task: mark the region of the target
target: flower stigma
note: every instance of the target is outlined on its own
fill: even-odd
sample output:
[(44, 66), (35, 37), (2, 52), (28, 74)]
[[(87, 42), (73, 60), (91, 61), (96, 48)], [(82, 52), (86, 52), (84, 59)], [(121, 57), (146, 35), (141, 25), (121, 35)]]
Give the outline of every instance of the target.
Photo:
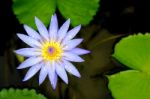
[(47, 42), (43, 44), (42, 51), (42, 56), (44, 60), (51, 61), (56, 61), (60, 59), (62, 55), (63, 51), (61, 46), (60, 43), (53, 41), (49, 41), (51, 42)]

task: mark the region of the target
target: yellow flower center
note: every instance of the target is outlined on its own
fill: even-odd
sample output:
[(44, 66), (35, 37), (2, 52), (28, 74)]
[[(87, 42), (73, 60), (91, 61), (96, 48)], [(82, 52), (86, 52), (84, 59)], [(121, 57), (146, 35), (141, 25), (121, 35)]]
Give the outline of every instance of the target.
[(48, 42), (47, 42), (43, 44), (42, 51), (42, 55), (45, 60), (53, 61), (54, 60), (59, 60), (61, 58), (63, 50), (62, 52), (62, 49), (60, 43), (52, 41)]

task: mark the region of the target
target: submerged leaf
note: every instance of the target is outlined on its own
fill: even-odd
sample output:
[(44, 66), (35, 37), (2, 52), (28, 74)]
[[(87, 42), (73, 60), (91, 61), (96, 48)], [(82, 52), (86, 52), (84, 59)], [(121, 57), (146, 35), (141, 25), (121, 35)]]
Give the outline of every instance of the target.
[(16, 56), (18, 60), (20, 63), (24, 61), (24, 57), (20, 55), (15, 54), (17, 55)]
[[(81, 77), (82, 78), (78, 79), (71, 78), (71, 84), (70, 82), (71, 87), (70, 88), (72, 89), (76, 96), (76, 99), (111, 99), (111, 96), (108, 94), (109, 92), (107, 88), (106, 80), (102, 75), (109, 70), (115, 66), (111, 63), (110, 57), (112, 50), (112, 48), (114, 44), (115, 39), (112, 39), (102, 43), (91, 51), (90, 55), (85, 55), (84, 58), (86, 60), (85, 62), (81, 64), (76, 64), (79, 65), (78, 68), (81, 73)], [(83, 45), (87, 45), (87, 49), (90, 49), (94, 44), (100, 40), (106, 39), (112, 36), (114, 36), (106, 30), (102, 30), (98, 32), (100, 33), (96, 33), (96, 36), (91, 39), (89, 35), (87, 38), (87, 35), (92, 34), (93, 32), (91, 28), (91, 31), (87, 30), (82, 30), (84, 31), (83, 33), (81, 32), (83, 39), (86, 35), (87, 39), (86, 42), (85, 41)], [(93, 28), (94, 32), (95, 30), (95, 28)], [(86, 89), (91, 89), (89, 90), (84, 90)], [(84, 33), (86, 34), (83, 34)]]

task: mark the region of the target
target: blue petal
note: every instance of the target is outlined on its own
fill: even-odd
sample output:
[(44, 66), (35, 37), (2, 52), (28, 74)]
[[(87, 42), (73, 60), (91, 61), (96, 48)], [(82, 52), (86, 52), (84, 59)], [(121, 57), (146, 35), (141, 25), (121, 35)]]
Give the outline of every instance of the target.
[(40, 62), (39, 64), (37, 64), (33, 66), (30, 68), (25, 76), (25, 79), (24, 77), (23, 81), (27, 81), (28, 80), (36, 74), (40, 69), (42, 65)]
[(48, 66), (46, 66), (46, 64), (42, 66), (39, 76), (39, 85), (41, 85), (46, 78), (46, 77), (48, 74)]
[(55, 63), (54, 61), (51, 65), (49, 62), (48, 68), (49, 68), (48, 72), (48, 76), (51, 83), (53, 89), (56, 89), (57, 81), (57, 75), (55, 71)]
[(43, 38), (47, 40), (48, 42), (49, 40), (49, 38), (48, 31), (43, 23), (36, 17), (35, 18), (35, 22), (39, 32)]
[(23, 49), (16, 50), (15, 53), (26, 57), (37, 56), (41, 55), (41, 52), (39, 52), (39, 49), (33, 48), (21, 48)]
[(67, 74), (62, 63), (54, 65), (56, 66), (56, 72), (59, 77), (67, 84), (68, 84), (68, 79)]
[(25, 29), (28, 35), (37, 40), (41, 40), (41, 38), (39, 34), (33, 29), (27, 25), (24, 25), (24, 29)]
[(61, 42), (62, 40), (62, 38), (63, 40), (66, 35), (70, 24), (70, 19), (68, 19), (60, 28), (58, 32), (58, 41)]
[(43, 58), (41, 57), (31, 57), (27, 59), (22, 63), (21, 63), (17, 69), (21, 69), (29, 67), (34, 65), (37, 64), (43, 60)]
[(65, 50), (70, 50), (74, 48), (80, 44), (83, 40), (84, 39), (74, 39), (69, 41), (64, 44), (61, 45), (65, 47), (62, 48)]
[(57, 35), (58, 27), (58, 23), (56, 14), (52, 16), (51, 21), (49, 28), (49, 33), (50, 39), (55, 40)]
[(80, 73), (78, 71), (73, 64), (65, 60), (63, 60), (65, 67), (66, 71), (67, 71), (77, 77), (81, 77)]
[[(54, 75), (53, 81), (51, 83), (53, 89), (55, 90), (56, 88), (58, 78), (56, 72)], [(50, 80), (50, 75), (49, 78)]]
[(77, 55), (70, 52), (64, 52), (63, 55), (64, 59), (74, 62), (83, 62), (84, 60), (80, 57)]
[(70, 51), (71, 52), (78, 55), (82, 55), (90, 53), (90, 51), (83, 49), (79, 48), (75, 48)]
[(81, 28), (81, 25), (78, 26), (70, 30), (67, 34), (63, 41), (64, 42), (65, 42), (74, 38), (77, 34)]
[(21, 40), (27, 44), (32, 47), (42, 47), (41, 43), (40, 43), (36, 40), (30, 37), (23, 34), (19, 34), (19, 32), (17, 35)]

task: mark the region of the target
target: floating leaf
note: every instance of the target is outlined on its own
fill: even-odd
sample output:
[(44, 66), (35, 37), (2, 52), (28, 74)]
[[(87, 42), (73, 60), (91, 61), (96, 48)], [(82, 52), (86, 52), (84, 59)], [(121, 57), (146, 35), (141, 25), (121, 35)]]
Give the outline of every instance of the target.
[(150, 76), (146, 74), (139, 71), (133, 70), (129, 70), (127, 71), (121, 72), (114, 75), (108, 77), (109, 79), (109, 89), (111, 90), (112, 94), (113, 95), (115, 99), (149, 99), (150, 97)]
[(18, 19), (19, 19), (20, 23), (25, 24), (27, 24), (35, 28), (34, 19), (35, 15), (36, 16), (41, 19), (44, 23), (46, 25), (48, 25), (51, 15), (55, 12), (57, 4), (60, 12), (64, 17), (68, 19), (69, 17), (71, 20), (71, 22), (73, 26), (80, 25), (78, 24), (86, 25), (92, 20), (94, 15), (95, 15), (97, 10), (98, 10), (99, 4), (99, 0), (64, 0), (29, 0), (13, 0), (13, 10)]
[(17, 89), (9, 88), (11, 89), (6, 90), (8, 89), (4, 89), (0, 91), (0, 99), (11, 99), (9, 98), (14, 99), (46, 99), (43, 95), (39, 94), (36, 93), (35, 90), (32, 89), (32, 90), (25, 89), (21, 90), (22, 89)]
[(142, 71), (148, 73), (150, 73), (150, 34), (136, 34), (138, 35), (133, 35), (123, 38), (115, 47), (115, 51), (113, 55), (113, 57), (114, 57), (122, 63), (127, 66), (134, 69)]
[(70, 18), (72, 22), (72, 25), (75, 26), (79, 24), (86, 25), (93, 19), (93, 17), (96, 13), (98, 9), (99, 5), (99, 0), (57, 0), (58, 8), (59, 9), (61, 14), (66, 18)]
[(56, 7), (55, 0), (13, 0), (13, 10), (20, 22), (20, 23), (25, 24), (27, 24), (35, 28), (34, 17), (36, 16), (43, 21), (46, 26), (47, 24), (48, 26), (49, 22), (51, 16), (55, 11)]

